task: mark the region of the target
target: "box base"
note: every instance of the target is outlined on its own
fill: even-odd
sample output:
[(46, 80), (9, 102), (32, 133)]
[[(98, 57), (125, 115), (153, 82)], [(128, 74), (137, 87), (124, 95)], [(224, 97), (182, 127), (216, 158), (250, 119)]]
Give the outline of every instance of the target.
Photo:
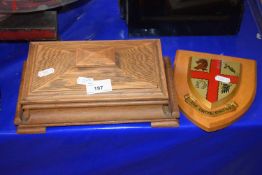
[[(22, 134), (45, 133), (47, 127), (58, 126), (88, 125), (101, 124), (110, 124), (129, 123), (150, 122), (152, 127), (157, 127), (155, 128), (164, 127), (179, 127), (179, 122), (178, 120), (179, 116), (179, 112), (174, 91), (174, 87), (173, 72), (169, 58), (164, 58), (165, 67), (165, 71), (167, 79), (168, 90), (169, 96), (169, 105), (158, 104), (154, 104), (119, 106), (108, 106), (88, 107), (68, 108), (38, 109), (34, 109), (30, 111), (23, 109), (20, 103), (18, 101), (17, 109), (17, 113), (15, 119), (15, 123), (17, 126), (17, 133)], [(22, 81), (21, 85), (24, 83)]]

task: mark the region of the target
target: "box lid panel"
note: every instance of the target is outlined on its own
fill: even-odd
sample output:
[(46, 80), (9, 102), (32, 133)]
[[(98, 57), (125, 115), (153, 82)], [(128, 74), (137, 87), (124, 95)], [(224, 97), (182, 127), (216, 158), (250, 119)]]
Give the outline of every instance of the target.
[[(49, 42), (33, 43), (30, 51), (28, 60), (32, 65), (27, 65), (27, 75), (25, 83), (29, 83), (26, 95), (22, 98), (25, 103), (44, 101), (52, 103), (58, 101), (66, 102), (69, 101), (79, 101), (84, 102), (116, 100), (163, 100), (168, 99), (168, 96), (160, 43), (158, 40), (146, 40), (144, 41), (113, 41), (79, 42)], [(88, 95), (85, 86), (77, 84), (77, 77), (83, 77), (92, 78), (96, 80), (111, 79), (113, 91), (104, 93)], [(41, 77), (37, 76), (39, 72), (50, 68), (54, 69), (54, 72), (46, 76)]]

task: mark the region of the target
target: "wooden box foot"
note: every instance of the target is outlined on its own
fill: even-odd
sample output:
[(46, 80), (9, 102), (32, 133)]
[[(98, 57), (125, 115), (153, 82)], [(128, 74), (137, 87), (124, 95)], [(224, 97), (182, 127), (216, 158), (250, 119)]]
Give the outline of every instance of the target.
[(46, 127), (38, 127), (22, 126), (18, 126), (17, 129), (17, 133), (20, 134), (41, 134), (46, 133)]
[(175, 127), (179, 127), (179, 122), (177, 121), (160, 121), (158, 122), (151, 122), (151, 127), (154, 128), (164, 128)]

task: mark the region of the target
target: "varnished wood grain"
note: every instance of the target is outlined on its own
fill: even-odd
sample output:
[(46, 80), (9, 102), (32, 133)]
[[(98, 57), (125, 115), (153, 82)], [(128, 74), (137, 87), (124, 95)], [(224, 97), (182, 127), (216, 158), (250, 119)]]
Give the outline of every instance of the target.
[(18, 134), (42, 134), (46, 132), (46, 127), (34, 127), (22, 126), (18, 126), (17, 131)]
[[(205, 130), (209, 132), (218, 130), (228, 126), (241, 117), (248, 109), (252, 103), (255, 97), (256, 91), (256, 62), (252, 60), (233, 57), (218, 55), (203, 53), (188, 51), (179, 50), (176, 54), (175, 63), (175, 71), (174, 75), (175, 79), (174, 83), (176, 84), (176, 91), (178, 99), (178, 104), (182, 110), (190, 120), (198, 126)], [(231, 62), (238, 62), (242, 64), (242, 69), (239, 86), (233, 97), (226, 103), (219, 106), (215, 107), (211, 110), (200, 101), (202, 100), (198, 100), (198, 104), (204, 109), (212, 111), (218, 110), (224, 108), (226, 104), (231, 102), (235, 102), (238, 106), (235, 111), (226, 113), (222, 115), (214, 116), (210, 116), (199, 112), (185, 102), (184, 96), (188, 94), (193, 97), (197, 100), (197, 99), (191, 91), (188, 82), (188, 69), (191, 57), (205, 58), (221, 60)]]
[(105, 47), (107, 48), (91, 49), (77, 49), (76, 52), (76, 66), (79, 67), (95, 67), (110, 66), (114, 66), (116, 65), (116, 61), (115, 50), (113, 47)]
[[(97, 41), (75, 42), (43, 42), (31, 43), (27, 63), (24, 69), (23, 81), (21, 83), (20, 94), (15, 122), (18, 127), (19, 133), (26, 133), (41, 132), (45, 130), (39, 129), (51, 126), (60, 126), (107, 123), (152, 122), (162, 123), (163, 127), (178, 125), (177, 118), (179, 115), (175, 97), (173, 92), (174, 88), (172, 82), (172, 70), (170, 62), (164, 63), (161, 51), (161, 45), (159, 40), (134, 40), (130, 41)], [(93, 78), (96, 80), (111, 79), (112, 83), (113, 91), (99, 94), (89, 95), (86, 92), (85, 86), (76, 84), (76, 81), (79, 76), (84, 77)], [(36, 73), (49, 68), (54, 68), (55, 72), (45, 77), (38, 77)]]
[[(35, 51), (38, 52), (32, 62), (36, 61), (33, 71), (28, 74), (34, 78), (30, 82), (30, 90), (27, 94), (26, 99), (39, 100), (48, 100), (54, 96), (57, 99), (61, 98), (69, 100), (73, 98), (84, 99), (85, 101), (100, 100), (106, 98), (101, 94), (89, 96), (84, 96), (84, 86), (76, 86), (76, 77), (83, 76), (91, 77), (98, 80), (101, 79), (111, 79), (114, 87), (114, 92), (105, 94), (107, 98), (114, 98), (117, 93), (117, 99), (125, 98), (126, 94), (128, 94), (130, 98), (134, 97), (134, 99), (143, 97), (148, 98), (168, 98), (166, 83), (166, 79), (164, 73), (163, 60), (155, 56), (159, 52), (156, 48), (161, 46), (156, 40), (148, 40), (146, 41), (132, 41), (131, 43), (136, 43), (135, 47), (122, 41), (108, 42), (95, 42), (95, 46), (92, 42), (74, 42), (74, 44), (66, 42), (55, 42), (52, 44), (33, 44), (35, 49), (31, 51), (33, 55)], [(78, 69), (76, 65), (72, 65), (76, 59), (76, 51), (78, 48), (89, 50), (93, 48), (100, 47), (105, 48), (106, 46), (110, 48), (114, 48), (117, 56), (118, 56), (118, 62), (116, 66), (110, 68), (102, 66), (97, 68)], [(56, 71), (55, 74), (42, 78), (35, 76), (39, 70), (45, 69), (49, 67), (54, 67)], [(131, 52), (138, 52), (135, 58), (133, 53)], [(71, 46), (74, 50), (66, 49)], [(150, 93), (143, 93), (149, 89)], [(125, 90), (126, 93), (121, 93), (121, 90)], [(143, 67), (140, 67), (143, 61)], [(160, 71), (162, 76), (158, 75)], [(78, 45), (77, 49), (74, 45)], [(159, 64), (160, 61), (163, 64)], [(81, 98), (76, 96), (81, 96)]]
[(164, 57), (165, 66), (167, 78), (168, 89), (169, 97), (169, 105), (172, 116), (177, 117), (178, 119), (179, 115), (179, 111), (178, 107), (177, 98), (176, 94), (174, 90), (175, 89), (174, 78), (173, 76), (174, 72), (172, 67), (171, 62), (169, 57)]

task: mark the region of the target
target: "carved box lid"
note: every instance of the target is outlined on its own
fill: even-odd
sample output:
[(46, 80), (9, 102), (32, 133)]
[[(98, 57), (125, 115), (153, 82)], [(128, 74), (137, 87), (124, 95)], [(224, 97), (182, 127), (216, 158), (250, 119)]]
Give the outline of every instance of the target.
[[(107, 103), (111, 103), (111, 105), (115, 105), (127, 103), (130, 104), (146, 103), (151, 104), (168, 104), (168, 95), (166, 78), (161, 49), (161, 45), (159, 40), (130, 40), (128, 41), (94, 41), (72, 42), (35, 42), (30, 44), (30, 49), (28, 59), (25, 66), (22, 84), (22, 91), (20, 99), (25, 108), (30, 108), (36, 105), (44, 104), (67, 105), (74, 103), (88, 103), (95, 106)], [(112, 84), (112, 91), (108, 92), (93, 94), (88, 94), (85, 86), (76, 83), (79, 77), (93, 78), (95, 80), (99, 80), (110, 79)], [(54, 71), (46, 76), (39, 76), (39, 72), (52, 69)]]

